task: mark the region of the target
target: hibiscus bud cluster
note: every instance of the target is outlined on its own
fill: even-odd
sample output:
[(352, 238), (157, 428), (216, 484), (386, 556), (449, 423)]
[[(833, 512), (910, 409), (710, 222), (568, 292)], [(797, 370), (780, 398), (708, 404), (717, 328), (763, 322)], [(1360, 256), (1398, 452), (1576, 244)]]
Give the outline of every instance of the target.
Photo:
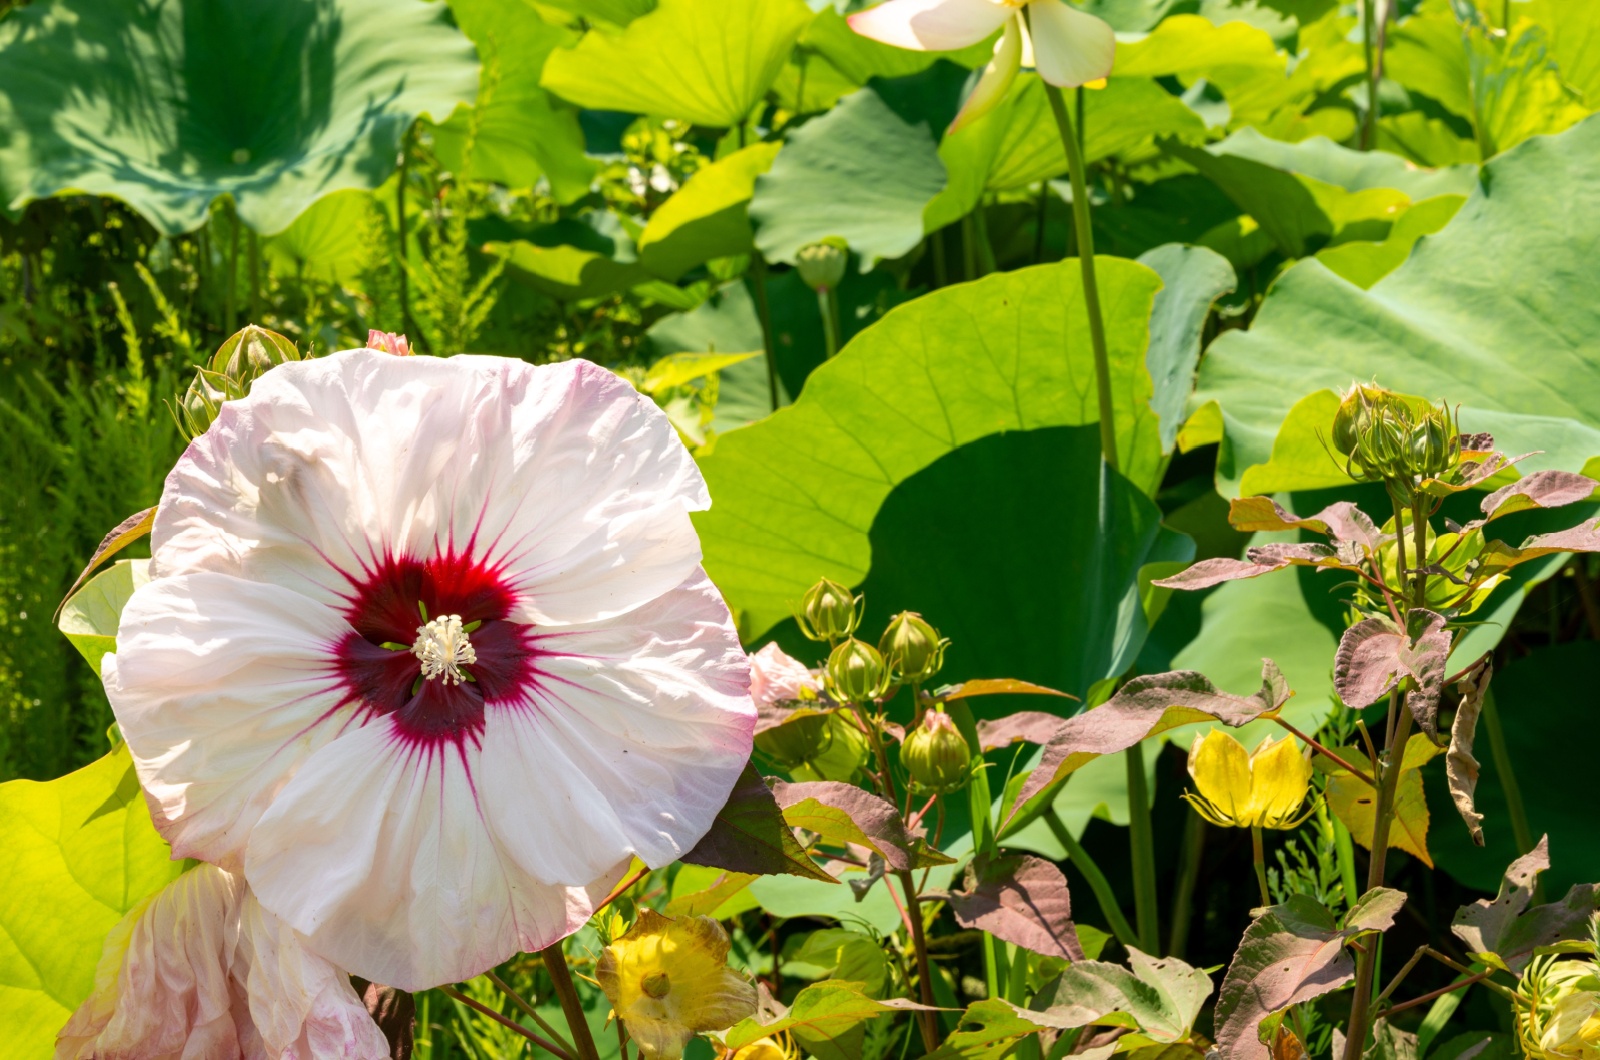
[(900, 759), (916, 785), (927, 792), (947, 795), (965, 786), (969, 777), (972, 757), (971, 748), (950, 717), (941, 709), (930, 709), (920, 723), (906, 738), (901, 748)]
[(181, 433), (190, 440), (204, 433), (216, 418), (224, 402), (244, 397), (256, 379), (278, 365), (303, 359), (294, 343), (282, 335), (251, 323), (223, 342), (206, 366), (197, 368), (195, 377), (173, 411)]
[(938, 631), (917, 613), (904, 610), (891, 620), (879, 643), (879, 649), (894, 681), (909, 683), (920, 683), (929, 679), (942, 668), (944, 652), (950, 641), (940, 638)]
[(1403, 397), (1379, 386), (1356, 384), (1343, 396), (1332, 429), (1333, 446), (1346, 460), (1346, 471), (1359, 481), (1383, 481), (1407, 500), (1418, 480), (1440, 477), (1456, 466), (1461, 456), (1460, 436), (1454, 415), (1447, 405), (1422, 410)]
[(853, 635), (860, 623), (862, 598), (851, 593), (848, 588), (828, 578), (823, 578), (809, 589), (802, 599), (801, 607), (795, 617), (802, 633), (811, 640), (833, 643)]
[(836, 698), (847, 702), (868, 703), (883, 695), (890, 682), (889, 670), (881, 653), (871, 645), (851, 637), (837, 645), (830, 654), (826, 669), (829, 690)]

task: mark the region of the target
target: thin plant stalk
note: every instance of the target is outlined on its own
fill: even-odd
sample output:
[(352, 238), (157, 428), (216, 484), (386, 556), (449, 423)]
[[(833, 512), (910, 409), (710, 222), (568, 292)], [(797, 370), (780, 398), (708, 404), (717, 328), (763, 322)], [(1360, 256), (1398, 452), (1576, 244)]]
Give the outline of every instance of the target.
[(225, 331), (231, 336), (237, 329), (237, 297), (239, 246), (239, 222), (236, 207), (230, 198), (228, 212), (230, 239), (228, 258), (228, 278), (224, 294)]
[(456, 1001), (474, 1010), (518, 1034), (563, 1060), (576, 1060), (571, 1054), (529, 1029), (489, 1007), (465, 995), (449, 986), (440, 986), (439, 990)]
[(398, 266), (397, 278), (401, 327), (415, 337), (418, 333), (412, 325), (410, 312), (407, 240), (406, 190), (411, 132), (409, 126), (401, 138), (396, 195), (397, 256)]
[(1369, 91), (1366, 112), (1363, 116), (1360, 140), (1360, 148), (1366, 152), (1372, 149), (1372, 136), (1375, 129), (1374, 113), (1377, 105), (1374, 72), (1376, 68), (1374, 52), (1374, 28), (1373, 7), (1376, 0), (1361, 0), (1361, 17), (1365, 78)]
[(259, 323), (261, 316), (261, 265), (260, 236), (254, 229), (250, 229), (248, 240), (248, 266), (250, 287), (249, 310), (251, 319), (250, 323)]
[(1053, 835), (1066, 851), (1069, 860), (1087, 880), (1113, 933), (1124, 946), (1141, 945), (1140, 939), (1118, 903), (1115, 894), (1102, 870), (1067, 828), (1053, 807), (1044, 812), (1043, 818)]
[(1136, 744), (1123, 753), (1126, 766), (1133, 880), (1135, 893), (1135, 915), (1141, 947), (1151, 954), (1157, 954), (1159, 945), (1158, 901), (1151, 808), (1141, 745)]
[(754, 292), (759, 324), (761, 328), (764, 355), (766, 363), (770, 407), (773, 412), (779, 408), (779, 392), (769, 303), (766, 284), (767, 276), (767, 266), (764, 258), (759, 250), (752, 250), (749, 280)]
[(1513, 767), (1492, 689), (1485, 692), (1480, 719), (1489, 743), (1496, 774), (1505, 795), (1514, 839), (1520, 856), (1532, 850), (1534, 843), (1523, 797)]
[(1252, 825), (1251, 830), (1253, 868), (1259, 890), (1262, 906), (1268, 906), (1272, 904), (1265, 867), (1263, 836), (1261, 825)]
[(540, 955), (552, 980), (555, 992), (560, 1002), (576, 1051), (576, 1060), (599, 1060), (597, 1049), (569, 969), (561, 942), (557, 942), (541, 951)]
[(1169, 931), (1167, 953), (1181, 959), (1186, 948), (1192, 916), (1194, 895), (1204, 851), (1206, 822), (1198, 813), (1189, 812), (1186, 818), (1180, 858), (1180, 871), (1174, 892)]
[(484, 974), (518, 1009), (534, 1020), (543, 1031), (569, 1054), (573, 1053), (573, 1046), (557, 1029), (541, 1016), (533, 1006), (491, 969)]
[(980, 274), (987, 275), (997, 271), (997, 265), (987, 224), (985, 205), (981, 201), (972, 213), (976, 250)]
[(820, 315), (822, 319), (826, 356), (829, 360), (837, 354), (839, 348), (837, 318), (837, 302), (836, 295), (832, 288), (818, 288), (817, 293)]

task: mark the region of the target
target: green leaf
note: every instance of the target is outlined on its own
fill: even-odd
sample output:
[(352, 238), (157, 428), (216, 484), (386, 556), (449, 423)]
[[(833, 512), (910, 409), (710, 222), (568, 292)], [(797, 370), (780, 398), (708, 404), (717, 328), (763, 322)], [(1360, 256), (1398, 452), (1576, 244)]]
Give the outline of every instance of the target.
[(290, 226), (262, 243), (263, 255), (284, 273), (302, 274), (335, 282), (354, 280), (368, 262), (367, 231), (379, 212), (371, 192), (349, 189), (324, 196), (299, 215)]
[(760, 906), (748, 894), (748, 885), (758, 876), (695, 865), (681, 865), (672, 881), (669, 898), (662, 911), (668, 916), (675, 917), (708, 915), (723, 919)]
[(1353, 241), (1320, 250), (1316, 255), (1329, 269), (1359, 287), (1367, 289), (1404, 263), (1419, 239), (1442, 230), (1455, 215), (1465, 201), (1465, 196), (1451, 194), (1423, 200), (1400, 213), (1386, 237), (1380, 241)]
[[(1427, 848), (1430, 815), (1425, 796), (1421, 767), (1444, 750), (1422, 733), (1414, 733), (1407, 742), (1395, 796), (1394, 815), (1388, 839), (1389, 848), (1405, 850), (1431, 868), (1433, 864)], [(1342, 769), (1327, 766), (1326, 760), (1318, 759), (1316, 764), (1328, 773), (1326, 797), (1329, 810), (1346, 826), (1357, 843), (1370, 850), (1374, 830), (1376, 793), (1365, 781)], [(1340, 750), (1341, 756), (1371, 777), (1375, 774), (1367, 757), (1353, 746)]]
[(1366, 292), (1336, 276), (1319, 261), (1300, 262), (1278, 278), (1248, 331), (1229, 332), (1212, 344), (1202, 365), (1193, 407), (1217, 400), (1227, 435), (1219, 455), (1218, 486), (1226, 494), (1338, 484), (1344, 478), (1314, 438), (1332, 419), (1323, 417), (1331, 392), (1305, 399), (1324, 407), (1296, 409), (1302, 459), (1269, 482), (1240, 482), (1253, 466), (1280, 460), (1273, 440), (1300, 395), (1375, 377), (1389, 389), (1459, 404), (1463, 430), (1493, 432), (1498, 447), (1508, 452), (1545, 451), (1521, 467), (1577, 469), (1600, 450), (1600, 376), (1588, 352), (1593, 334), (1600, 333), (1600, 305), (1588, 295), (1600, 282), (1600, 259), (1572, 255), (1570, 247), (1600, 238), (1600, 192), (1591, 176), (1600, 153), (1600, 120), (1591, 119), (1556, 137), (1532, 140), (1484, 166), (1481, 186), (1444, 230), (1416, 245), (1409, 260)]
[(1600, 905), (1600, 884), (1575, 884), (1560, 901), (1530, 907), (1538, 876), (1549, 867), (1548, 836), (1544, 836), (1528, 854), (1516, 860), (1506, 870), (1495, 900), (1482, 899), (1460, 908), (1453, 919), (1452, 930), (1467, 946), (1470, 957), (1519, 974), (1533, 956), (1564, 944), (1590, 940), (1593, 914)]
[(1213, 985), (1208, 974), (1175, 958), (1154, 958), (1135, 949), (1129, 949), (1130, 968), (1098, 961), (1080, 961), (1067, 967), (1056, 980), (1043, 986), (1033, 1003), (1041, 1023), (1063, 1030), (1095, 1024), (1126, 1027), (1165, 1045), (1187, 1039)]
[(665, 356), (651, 364), (641, 384), (641, 389), (653, 395), (663, 394), (671, 390), (749, 360), (760, 355), (756, 353), (734, 353), (720, 354), (678, 353)]
[(0, 210), (17, 211), (31, 200), (72, 191), (106, 195), (128, 202), (163, 233), (176, 234), (199, 227), (214, 199), (231, 194), (245, 223), (263, 234), (281, 231), (320, 196), (345, 188), (375, 188), (393, 172), (401, 135), (419, 114), (441, 119), (474, 98), (479, 71), (468, 40), (448, 25), (445, 5), (405, 0), (344, 0), (315, 4), (286, 4), (261, 0), (201, 7), (174, 3), (151, 7), (136, 0), (66, 0), (14, 10), (0, 28), (0, 188)]
[(747, 764), (711, 828), (693, 849), (680, 858), (687, 864), (718, 868), (751, 875), (791, 874), (830, 883), (837, 882), (809, 858), (784, 820), (777, 803), (765, 782), (752, 765)]
[(768, 172), (758, 177), (748, 213), (756, 226), (756, 245), (769, 260), (793, 264), (800, 247), (832, 236), (844, 239), (866, 268), (881, 258), (898, 258), (916, 247), (923, 237), (923, 210), (946, 185), (946, 172), (927, 124), (911, 125), (899, 117), (870, 87), (846, 96), (830, 113), (809, 122), (792, 134)]
[[(892, 311), (811, 375), (800, 401), (748, 430), (723, 437), (702, 464), (716, 505), (698, 519), (708, 568), (741, 618), (746, 637), (755, 637), (789, 615), (791, 605), (820, 575), (857, 585), (873, 566), (871, 535), (879, 510), (895, 489), (958, 448), (1002, 431), (1021, 432), (1058, 425), (1089, 425), (1097, 420), (1093, 368), (1076, 261), (1009, 272), (937, 291)], [(1142, 362), (1148, 340), (1146, 330), (1158, 277), (1133, 261), (1100, 259), (1099, 274), (1118, 409), (1119, 445), (1124, 473), (1142, 488), (1154, 478), (1160, 458), (1156, 419), (1147, 406), (1152, 388)], [(1058, 682), (996, 662), (986, 669), (1073, 692), (1080, 681)], [(1069, 471), (1093, 496), (1099, 477), (1079, 460)], [(1021, 445), (1063, 445), (1013, 434)], [(1037, 477), (1031, 477), (1030, 503), (1037, 505)], [(1001, 480), (1013, 482), (1019, 473), (1012, 469)]]
[(543, 6), (569, 12), (575, 16), (606, 22), (616, 27), (624, 27), (637, 18), (655, 9), (657, 0), (540, 0)]
[(1151, 340), (1145, 358), (1154, 391), (1150, 404), (1159, 419), (1162, 453), (1171, 453), (1184, 418), (1185, 405), (1193, 388), (1196, 369), (1200, 358), (1203, 330), (1215, 301), (1233, 290), (1238, 280), (1226, 259), (1203, 247), (1168, 244), (1142, 254), (1138, 260), (1161, 275), (1164, 287), (1157, 295), (1152, 311)]
[(749, 253), (754, 247), (748, 206), (758, 177), (769, 169), (781, 146), (776, 142), (749, 146), (700, 169), (653, 213), (637, 245), (641, 263), (652, 272), (670, 280), (714, 258)]
[(6, 850), (7, 880), (0, 892), (0, 1026), (4, 1027), (7, 1052), (19, 1056), (50, 1056), (58, 1030), (90, 994), (105, 935), (133, 907), (181, 873), (182, 863), (171, 861), (169, 848), (152, 827), (128, 751), (124, 747), (73, 773), (49, 782), (13, 781), (0, 785), (0, 846)]
[(807, 985), (798, 993), (787, 1014), (772, 1022), (763, 1024), (753, 1017), (745, 1019), (727, 1031), (724, 1041), (731, 1048), (736, 1049), (767, 1036), (787, 1031), (812, 1055), (821, 1060), (859, 1060), (865, 1033), (864, 1022), (886, 1013), (920, 1009), (925, 1007), (902, 999), (874, 1000), (862, 992), (858, 983), (833, 980)]
[(632, 20), (622, 32), (593, 28), (574, 48), (555, 51), (545, 63), (542, 86), (583, 107), (676, 118), (711, 127), (736, 127), (749, 116), (773, 82), (812, 13), (800, 0), (726, 0), (712, 5), (695, 0), (660, 0), (655, 10)]
[[(477, 102), (472, 111), (461, 111), (432, 129), (434, 149), (443, 167), (464, 177), (498, 182), (512, 188), (530, 188), (542, 174), (549, 179), (551, 194), (564, 203), (586, 194), (598, 165), (586, 155), (576, 109), (557, 99), (539, 85), (546, 58), (557, 48), (575, 40), (573, 31), (546, 23), (525, 0), (451, 0), (450, 8), (458, 24), (477, 49), (483, 70)], [(471, 137), (471, 158), (463, 157)]]
[(1175, 77), (1187, 87), (1202, 79), (1222, 92), (1234, 119), (1242, 123), (1261, 121), (1292, 100), (1299, 90), (1286, 76), (1287, 60), (1268, 34), (1237, 19), (1217, 24), (1197, 14), (1174, 14), (1139, 41), (1118, 45), (1114, 74), (1118, 77)]
[(120, 560), (90, 580), (65, 603), (58, 620), (58, 627), (86, 659), (95, 673), (99, 674), (104, 656), (115, 651), (121, 612), (134, 591), (149, 580), (149, 560)]
[(597, 211), (579, 218), (559, 221), (538, 229), (530, 238), (485, 244), (486, 253), (507, 257), (511, 277), (557, 300), (578, 300), (616, 293), (653, 278), (637, 261), (634, 245), (621, 220), (611, 212)]
[(1464, 194), (1474, 186), (1476, 169), (1468, 164), (1438, 171), (1423, 171), (1388, 153), (1351, 151), (1321, 136), (1294, 144), (1269, 139), (1246, 127), (1218, 144), (1201, 149), (1172, 144), (1171, 150), (1215, 182), (1243, 210), (1250, 214), (1287, 257), (1302, 257), (1331, 242), (1387, 237), (1390, 223), (1415, 200), (1448, 194)]
[(874, 78), (892, 79), (914, 75), (926, 69), (942, 58), (949, 59), (969, 68), (980, 67), (987, 63), (992, 55), (993, 38), (978, 42), (968, 48), (953, 52), (924, 52), (900, 48), (878, 42), (853, 31), (843, 16), (830, 4), (822, 7), (801, 36), (801, 43), (814, 51), (854, 86), (864, 85)]
[(924, 838), (909, 831), (894, 806), (883, 799), (851, 784), (829, 781), (791, 784), (779, 781), (774, 785), (773, 793), (786, 821), (791, 827), (805, 829), (839, 845), (856, 844), (874, 851), (894, 870), (920, 869), (952, 864), (955, 860), (929, 846)]
[(1016, 1043), (1041, 1029), (1040, 1025), (1021, 1013), (1009, 1002), (999, 999), (974, 1002), (961, 1016), (958, 1026), (934, 1052), (927, 1054), (927, 1060), (997, 1060), (1009, 1054)]

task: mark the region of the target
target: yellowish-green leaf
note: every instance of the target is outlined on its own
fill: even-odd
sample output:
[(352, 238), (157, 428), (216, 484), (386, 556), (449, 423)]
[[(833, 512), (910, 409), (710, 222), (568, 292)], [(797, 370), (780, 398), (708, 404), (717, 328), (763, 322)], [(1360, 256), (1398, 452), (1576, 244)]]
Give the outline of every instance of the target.
[(639, 240), (638, 249), (641, 264), (654, 273), (670, 280), (711, 259), (749, 252), (754, 247), (748, 209), (756, 178), (770, 168), (780, 146), (777, 142), (749, 146), (698, 170), (685, 184), (655, 211)]
[[(1424, 794), (1421, 766), (1444, 751), (1420, 732), (1411, 736), (1405, 748), (1395, 801), (1395, 817), (1389, 834), (1389, 847), (1403, 850), (1417, 857), (1431, 868), (1432, 862), (1426, 843), (1430, 818)], [(1376, 793), (1365, 781), (1344, 770), (1334, 767), (1327, 769), (1329, 775), (1326, 793), (1328, 807), (1348, 829), (1357, 842), (1370, 849), (1375, 821)], [(1343, 758), (1372, 776), (1371, 763), (1358, 749), (1347, 747), (1338, 752)], [(1326, 764), (1319, 758), (1319, 768)]]
[(122, 610), (136, 588), (148, 582), (149, 560), (120, 560), (93, 578), (67, 601), (59, 617), (58, 626), (98, 675), (104, 655), (116, 651), (116, 637)]

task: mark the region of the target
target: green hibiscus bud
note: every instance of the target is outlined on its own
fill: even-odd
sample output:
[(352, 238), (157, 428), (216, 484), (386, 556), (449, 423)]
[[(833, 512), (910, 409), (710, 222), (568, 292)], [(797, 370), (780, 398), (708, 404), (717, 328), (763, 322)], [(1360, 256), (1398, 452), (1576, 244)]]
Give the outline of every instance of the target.
[(795, 616), (801, 632), (810, 639), (832, 643), (851, 636), (859, 625), (861, 614), (861, 598), (852, 594), (848, 588), (824, 577), (808, 590), (802, 599), (801, 609)]
[(796, 256), (796, 265), (803, 281), (815, 291), (830, 291), (836, 289), (844, 276), (848, 259), (848, 244), (840, 238), (830, 237), (800, 248)]
[(780, 724), (757, 733), (754, 739), (756, 747), (785, 766), (793, 767), (807, 763), (827, 752), (833, 742), (833, 728), (830, 724), (831, 712), (813, 710), (809, 708), (797, 708)]
[(839, 700), (857, 703), (867, 703), (882, 695), (889, 684), (888, 669), (881, 654), (871, 645), (851, 637), (834, 648), (827, 662), (827, 674), (830, 692)]
[(1349, 458), (1355, 456), (1360, 438), (1372, 421), (1374, 403), (1385, 391), (1378, 387), (1355, 383), (1342, 396), (1332, 429), (1332, 441), (1334, 449), (1341, 455)]
[(181, 433), (190, 440), (205, 432), (216, 418), (224, 402), (245, 396), (256, 379), (279, 364), (303, 359), (293, 342), (281, 334), (253, 325), (248, 325), (223, 342), (206, 366), (197, 368), (195, 378), (173, 410)]
[(921, 683), (936, 674), (942, 666), (944, 651), (949, 642), (940, 638), (937, 630), (917, 613), (906, 611), (897, 615), (891, 620), (880, 641), (879, 648), (894, 680)]
[(1411, 438), (1412, 471), (1424, 478), (1436, 478), (1453, 468), (1460, 459), (1460, 436), (1453, 416), (1447, 405), (1433, 410), (1413, 427)]
[(972, 755), (969, 745), (948, 715), (938, 710), (930, 710), (924, 717), (920, 725), (907, 736), (901, 747), (900, 759), (918, 788), (934, 793), (947, 794), (964, 787), (969, 779)]

